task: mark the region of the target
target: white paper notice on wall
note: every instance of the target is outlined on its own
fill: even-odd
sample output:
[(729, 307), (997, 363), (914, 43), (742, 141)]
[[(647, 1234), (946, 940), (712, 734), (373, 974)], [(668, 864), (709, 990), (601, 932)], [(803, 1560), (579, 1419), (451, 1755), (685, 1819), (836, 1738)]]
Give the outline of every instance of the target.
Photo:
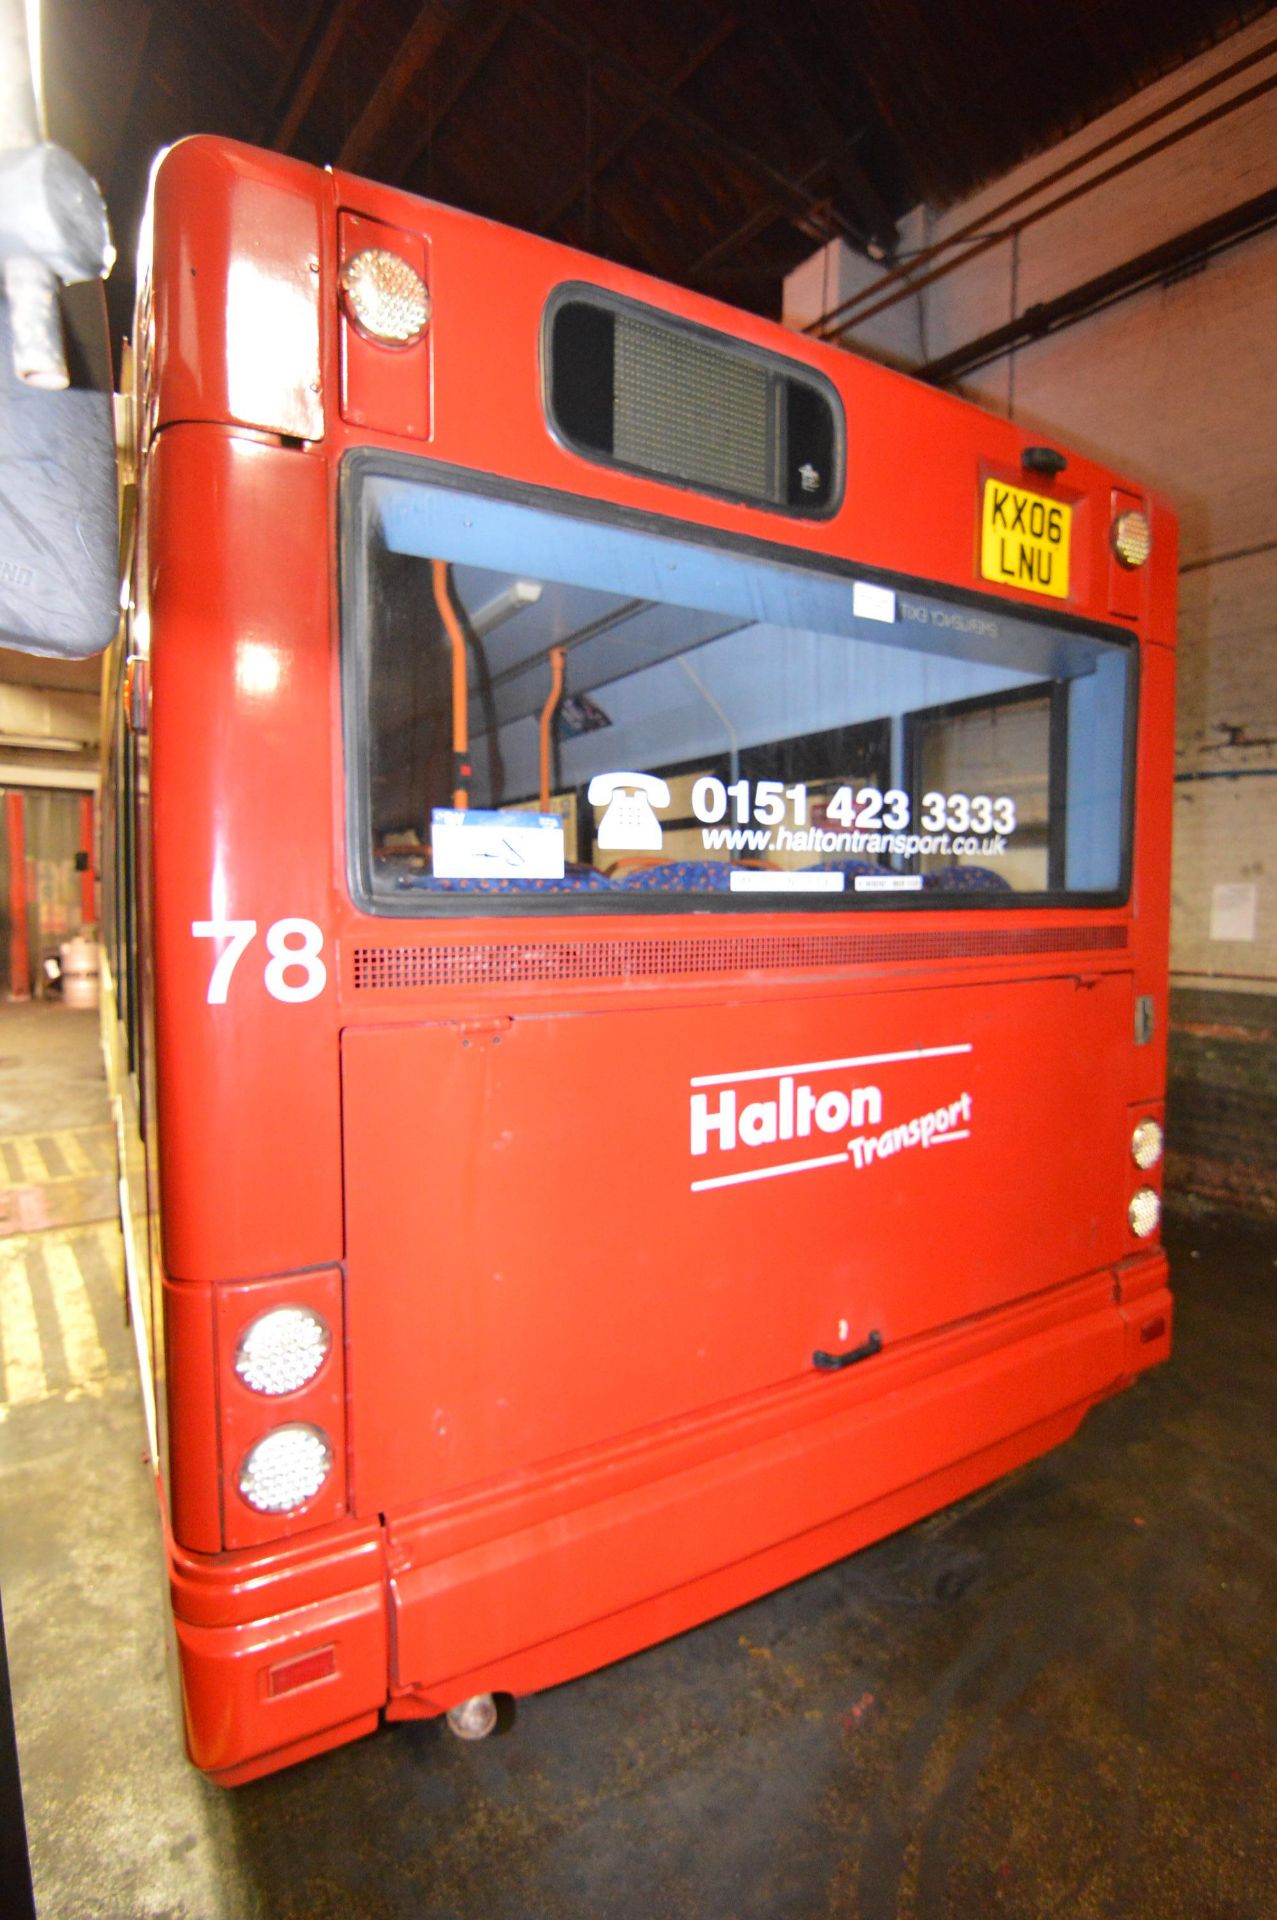
[(1257, 888), (1254, 883), (1232, 882), (1213, 885), (1211, 897), (1210, 935), (1211, 941), (1254, 941), (1256, 936)]

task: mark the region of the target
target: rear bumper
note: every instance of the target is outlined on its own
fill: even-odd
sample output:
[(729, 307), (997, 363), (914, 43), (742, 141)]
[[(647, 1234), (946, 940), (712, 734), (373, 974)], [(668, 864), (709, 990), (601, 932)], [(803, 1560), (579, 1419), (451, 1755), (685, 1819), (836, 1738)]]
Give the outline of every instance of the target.
[(390, 1596), (396, 1664), (390, 1714), (437, 1711), (479, 1691), (531, 1692), (607, 1663), (803, 1575), (933, 1511), (1068, 1438), (1090, 1407), (1169, 1352), (1171, 1301), (1163, 1283), (1124, 1306), (1109, 1273), (841, 1375), (804, 1381), (752, 1436), (739, 1418), (731, 1446), (677, 1462), (675, 1443), (648, 1446), (644, 1461), (614, 1457), (587, 1487), (579, 1470), (557, 1500), (544, 1488), (542, 1510), (497, 1526), (472, 1503), (391, 1524)]
[(371, 1730), (379, 1718), (429, 1716), (476, 1692), (531, 1692), (600, 1666), (794, 1579), (944, 1505), (1069, 1437), (1089, 1407), (1168, 1355), (1172, 1307), (1160, 1253), (881, 1357), (844, 1375), (812, 1377), (758, 1403), (641, 1439), (373, 1525), (324, 1528), (270, 1551), (201, 1557), (170, 1547), (174, 1605), (190, 1755), (224, 1784), (236, 1784)]
[(188, 1750), (194, 1763), (226, 1786), (239, 1784), (373, 1730), (386, 1699), (388, 1662), (387, 1591), (384, 1545), (380, 1526), (322, 1528), (271, 1549), (206, 1556), (188, 1554), (169, 1539), (170, 1579)]

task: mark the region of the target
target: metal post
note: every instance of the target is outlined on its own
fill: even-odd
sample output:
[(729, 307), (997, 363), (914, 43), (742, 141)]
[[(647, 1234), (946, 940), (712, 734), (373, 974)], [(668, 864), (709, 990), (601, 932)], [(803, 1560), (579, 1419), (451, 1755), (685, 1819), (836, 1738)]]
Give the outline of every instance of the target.
[(87, 935), (97, 920), (95, 889), (94, 855), (95, 845), (94, 820), (94, 795), (83, 794), (80, 804), (80, 852), (85, 864), (80, 868), (81, 888), (81, 932)]
[(14, 1003), (30, 999), (30, 957), (28, 932), (25, 839), (25, 805), (23, 792), (10, 790), (5, 796), (6, 823), (9, 865), (10, 966), (8, 999)]

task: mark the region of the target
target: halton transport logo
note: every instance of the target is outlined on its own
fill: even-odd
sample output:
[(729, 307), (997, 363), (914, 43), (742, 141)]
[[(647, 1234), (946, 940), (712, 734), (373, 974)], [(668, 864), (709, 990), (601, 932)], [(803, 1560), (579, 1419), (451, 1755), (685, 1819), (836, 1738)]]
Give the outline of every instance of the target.
[[(910, 1095), (906, 1071), (907, 1063), (949, 1059), (957, 1063), (974, 1052), (971, 1042), (699, 1076), (690, 1081), (690, 1151), (696, 1167), (690, 1190), (698, 1192), (840, 1166), (863, 1172), (903, 1153), (968, 1141), (972, 1136), (973, 1096), (964, 1086), (940, 1103), (920, 1107)], [(768, 1151), (791, 1143), (797, 1156), (776, 1159)]]

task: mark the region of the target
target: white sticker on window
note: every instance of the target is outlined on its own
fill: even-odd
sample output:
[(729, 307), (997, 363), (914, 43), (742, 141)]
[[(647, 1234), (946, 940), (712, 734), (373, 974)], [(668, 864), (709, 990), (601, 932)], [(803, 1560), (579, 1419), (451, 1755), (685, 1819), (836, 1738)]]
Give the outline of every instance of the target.
[(884, 874), (862, 874), (855, 876), (855, 888), (857, 892), (908, 892), (922, 890), (923, 880), (921, 875)]
[(435, 808), (432, 812), (432, 871), (436, 877), (454, 879), (558, 879), (564, 876), (564, 826), (559, 815), (550, 814)]
[(654, 810), (671, 805), (670, 788), (659, 776), (633, 771), (598, 773), (590, 781), (587, 796), (590, 806), (605, 808), (596, 830), (596, 846), (603, 851), (659, 852), (663, 845), (663, 827)]
[(886, 623), (894, 623), (896, 616), (896, 596), (892, 589), (857, 580), (853, 585), (853, 615), (858, 618)]
[(802, 893), (825, 892), (840, 892), (844, 890), (845, 877), (841, 872), (745, 870), (732, 872), (729, 877), (729, 888), (731, 892), (755, 893), (792, 892)]

